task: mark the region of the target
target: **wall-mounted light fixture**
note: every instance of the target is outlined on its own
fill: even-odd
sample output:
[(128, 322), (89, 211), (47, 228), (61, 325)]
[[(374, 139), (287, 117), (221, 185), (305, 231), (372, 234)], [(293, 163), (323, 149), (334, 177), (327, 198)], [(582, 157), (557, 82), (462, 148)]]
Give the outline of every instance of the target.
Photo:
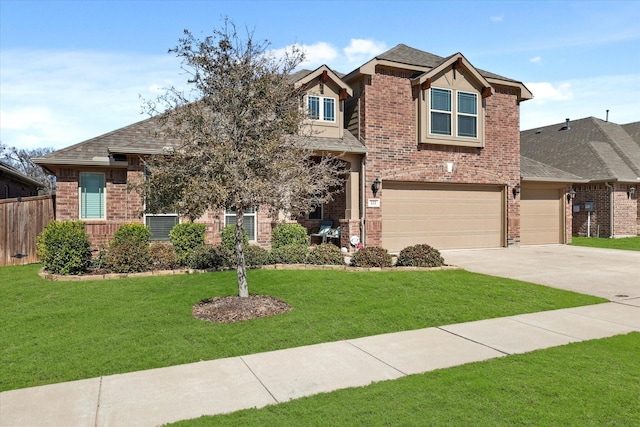
[(371, 189), (373, 193), (374, 198), (376, 197), (379, 190), (380, 190), (380, 186), (382, 182), (379, 178), (376, 178), (373, 182), (371, 186)]
[(567, 196), (567, 201), (569, 202), (575, 199), (577, 193), (576, 192), (573, 188), (571, 188), (568, 193)]
[(627, 192), (628, 198), (632, 198), (636, 191), (636, 187), (629, 187)]
[(519, 183), (515, 185), (512, 190), (513, 196), (515, 199), (521, 192), (521, 187), (520, 183)]

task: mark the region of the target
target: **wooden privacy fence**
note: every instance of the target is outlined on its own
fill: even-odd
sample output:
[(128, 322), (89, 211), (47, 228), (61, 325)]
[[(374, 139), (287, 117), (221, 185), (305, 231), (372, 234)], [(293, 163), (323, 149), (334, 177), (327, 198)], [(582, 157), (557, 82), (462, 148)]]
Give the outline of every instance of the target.
[(40, 262), (36, 252), (36, 236), (42, 232), (48, 223), (54, 219), (54, 204), (53, 195), (28, 197), (0, 200), (0, 266), (27, 264)]

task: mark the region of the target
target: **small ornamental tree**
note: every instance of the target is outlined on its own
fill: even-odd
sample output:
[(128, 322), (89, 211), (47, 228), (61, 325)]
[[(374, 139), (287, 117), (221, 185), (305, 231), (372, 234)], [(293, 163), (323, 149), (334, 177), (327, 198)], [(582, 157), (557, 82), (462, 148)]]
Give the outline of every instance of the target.
[(294, 47), (279, 59), (270, 54), (267, 42), (256, 41), (250, 33), (244, 39), (239, 36), (234, 25), (227, 21), (210, 36), (200, 40), (186, 30), (177, 47), (168, 51), (182, 59), (182, 69), (189, 77), (190, 93), (171, 87), (161, 98), (146, 103), (146, 110), (160, 122), (161, 130), (158, 136), (166, 140), (166, 146), (172, 146), (163, 154), (150, 157), (146, 164), (150, 176), (141, 186), (148, 212), (174, 211), (193, 220), (208, 210), (232, 210), (236, 212), (235, 247), (239, 297), (249, 296), (244, 255), (244, 211), (257, 208), (275, 218), (280, 211), (293, 216), (311, 211), (314, 204), (330, 202), (333, 194), (343, 187), (345, 173), (343, 162), (322, 153), (314, 153), (309, 147), (310, 129), (304, 125), (306, 113), (302, 107), (303, 88), (296, 88), (289, 75), (303, 60), (304, 54)]

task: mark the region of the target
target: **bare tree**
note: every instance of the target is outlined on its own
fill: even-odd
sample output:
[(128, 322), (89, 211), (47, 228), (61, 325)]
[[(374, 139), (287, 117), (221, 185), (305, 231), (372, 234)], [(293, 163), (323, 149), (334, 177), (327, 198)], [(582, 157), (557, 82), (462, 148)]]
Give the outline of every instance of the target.
[(172, 87), (162, 96), (144, 106), (147, 112), (158, 117), (162, 126), (161, 136), (172, 142), (172, 147), (163, 154), (149, 158), (146, 163), (150, 174), (143, 187), (148, 212), (172, 209), (194, 221), (206, 211), (228, 209), (236, 212), (235, 247), (239, 297), (249, 297), (243, 246), (244, 212), (253, 208), (267, 211), (273, 219), (283, 214), (291, 216), (310, 211), (314, 204), (330, 201), (344, 182), (344, 163), (334, 157), (315, 153), (307, 147), (306, 138), (310, 132), (304, 123), (307, 116), (302, 106), (302, 93), (294, 87), (289, 75), (303, 60), (303, 52), (293, 49), (280, 59), (270, 55), (267, 42), (256, 42), (251, 32), (242, 40), (232, 23), (225, 21), (224, 25), (211, 36), (199, 41), (186, 29), (177, 47), (169, 51), (182, 59), (182, 68), (188, 75), (191, 92), (185, 93)]
[(34, 158), (42, 157), (54, 151), (53, 148), (20, 149), (15, 147), (10, 147), (4, 144), (0, 143), (0, 161), (1, 161), (13, 167), (23, 174), (41, 183), (44, 194), (52, 194), (55, 188), (55, 176), (49, 174), (41, 167), (33, 162)]

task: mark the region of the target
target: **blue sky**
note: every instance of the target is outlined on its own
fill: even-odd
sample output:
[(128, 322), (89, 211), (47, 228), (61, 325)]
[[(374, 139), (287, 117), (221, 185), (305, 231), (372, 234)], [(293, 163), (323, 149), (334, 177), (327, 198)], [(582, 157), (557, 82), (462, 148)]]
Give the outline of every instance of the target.
[(609, 119), (619, 124), (640, 121), (640, 1), (496, 1), (284, 1), (50, 1), (0, 0), (0, 142), (22, 148), (50, 147), (61, 148), (142, 120), (140, 96), (152, 100), (164, 86), (184, 86), (187, 77), (180, 74), (179, 62), (166, 51), (176, 45), (185, 28), (204, 38), (228, 16), (237, 26), (252, 29), (256, 38), (270, 40), (272, 49), (282, 49), (294, 43), (304, 46), (308, 59), (305, 68), (314, 68), (324, 63), (338, 71), (347, 72), (400, 43), (442, 56), (460, 52), (475, 66), (522, 82), (532, 91), (536, 99), (521, 103), (521, 129), (527, 129), (590, 116), (605, 118), (605, 109), (610, 109)]

